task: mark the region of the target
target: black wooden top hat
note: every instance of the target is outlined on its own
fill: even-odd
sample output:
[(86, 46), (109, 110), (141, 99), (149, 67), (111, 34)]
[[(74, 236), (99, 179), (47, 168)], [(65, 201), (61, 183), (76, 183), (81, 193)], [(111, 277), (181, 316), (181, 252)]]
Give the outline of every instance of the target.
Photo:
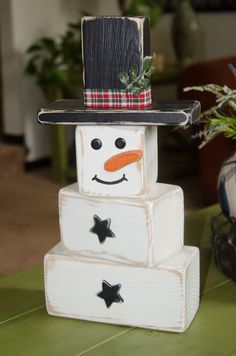
[(162, 101), (154, 102), (151, 108), (143, 110), (125, 110), (89, 109), (84, 107), (82, 100), (74, 100), (59, 100), (40, 109), (38, 113), (38, 121), (43, 124), (89, 125), (95, 125), (99, 124), (108, 125), (170, 125), (184, 125), (191, 124), (199, 118), (200, 112), (200, 104), (198, 101), (190, 100)]
[(38, 119), (40, 123), (85, 124), (109, 124), (148, 125), (183, 125), (191, 123), (199, 117), (200, 111), (200, 103), (196, 101), (183, 101), (155, 102), (151, 104), (151, 89), (148, 83), (148, 73), (152, 59), (148, 56), (150, 51), (149, 36), (149, 20), (145, 17), (83, 17), (82, 22), (82, 43), (84, 70), (83, 76), (84, 82), (84, 100), (60, 100), (39, 110)]
[(141, 70), (144, 56), (150, 56), (150, 34), (149, 19), (146, 17), (83, 17), (81, 25), (82, 27), (82, 36), (83, 42), (82, 47), (84, 71), (84, 89), (125, 89), (122, 83), (119, 79), (119, 73), (130, 70), (134, 64), (138, 66), (138, 74)]
[(153, 60), (150, 56), (150, 38), (149, 19), (146, 17), (108, 17), (82, 17), (82, 35), (83, 43), (82, 47), (84, 70), (83, 76), (84, 82), (84, 105), (91, 108), (144, 108), (151, 105), (151, 91), (149, 78), (151, 74)]

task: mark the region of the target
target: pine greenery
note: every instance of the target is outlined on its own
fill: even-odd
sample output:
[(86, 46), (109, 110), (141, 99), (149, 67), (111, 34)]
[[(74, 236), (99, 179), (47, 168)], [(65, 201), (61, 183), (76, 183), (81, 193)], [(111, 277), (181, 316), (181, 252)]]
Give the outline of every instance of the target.
[(140, 94), (143, 89), (147, 89), (149, 87), (151, 74), (155, 71), (155, 68), (153, 64), (154, 63), (155, 55), (151, 56), (148, 56), (144, 57), (143, 62), (141, 73), (139, 73), (137, 64), (134, 64), (132, 68), (129, 71), (125, 72), (120, 72), (118, 75), (119, 80), (121, 81), (124, 86), (126, 90), (133, 94), (138, 95)]
[[(216, 105), (207, 110), (201, 114), (200, 119), (196, 122), (203, 124), (203, 128), (192, 137), (202, 139), (199, 149), (203, 147), (217, 136), (223, 132), (224, 136), (232, 139), (236, 139), (236, 90), (230, 88), (226, 85), (222, 86), (215, 84), (205, 84), (207, 85), (188, 87), (184, 88), (185, 93), (186, 92), (191, 90), (195, 90), (203, 92), (208, 92), (214, 94), (216, 99)], [(231, 65), (228, 65), (230, 69), (236, 80), (236, 68)]]

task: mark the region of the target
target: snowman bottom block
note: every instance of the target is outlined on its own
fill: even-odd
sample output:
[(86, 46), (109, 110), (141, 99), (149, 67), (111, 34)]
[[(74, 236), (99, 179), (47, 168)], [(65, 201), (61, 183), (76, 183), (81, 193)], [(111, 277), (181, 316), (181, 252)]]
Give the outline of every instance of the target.
[(184, 206), (183, 205), (183, 192), (180, 187), (173, 185), (157, 183), (151, 188), (145, 199), (137, 198), (116, 198), (94, 197), (83, 196), (79, 193), (77, 183), (76, 183), (60, 190), (59, 197), (59, 211), (61, 240), (64, 248), (70, 251), (89, 257), (109, 260), (124, 263), (137, 264), (135, 265), (152, 267), (169, 257), (181, 249), (183, 245)]
[(196, 314), (199, 304), (199, 249), (195, 247), (184, 246), (181, 251), (177, 253), (155, 268), (146, 268), (89, 259), (76, 255), (71, 255), (64, 251), (61, 244), (57, 244), (45, 257), (45, 288), (47, 309), (49, 314), (57, 316), (100, 322), (133, 326), (176, 332), (182, 332), (186, 330)]

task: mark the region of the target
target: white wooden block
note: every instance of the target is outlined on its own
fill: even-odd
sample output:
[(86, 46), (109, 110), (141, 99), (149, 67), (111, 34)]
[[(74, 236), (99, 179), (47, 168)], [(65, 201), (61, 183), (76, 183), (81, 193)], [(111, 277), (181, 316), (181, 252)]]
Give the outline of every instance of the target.
[[(77, 126), (76, 131), (76, 143), (77, 171), (80, 193), (87, 195), (102, 196), (125, 197), (144, 197), (147, 193), (149, 189), (157, 180), (157, 128), (153, 126), (111, 126)], [(109, 159), (112, 163), (113, 171), (105, 164)]]
[(46, 302), (48, 313), (52, 315), (108, 323), (126, 325), (177, 332), (182, 332), (186, 330), (196, 314), (199, 303), (199, 253), (196, 247), (183, 247), (181, 251), (164, 262), (157, 268), (153, 269), (104, 262), (84, 258), (77, 255), (68, 255), (62, 248), (59, 244), (45, 256), (45, 282)]
[(59, 197), (59, 213), (61, 240), (65, 249), (69, 251), (76, 252), (89, 257), (106, 259), (122, 263), (126, 263), (152, 267), (156, 265), (181, 249), (183, 245), (184, 212), (183, 201), (183, 193), (180, 187), (172, 185), (157, 183), (151, 189), (146, 199), (120, 198), (85, 197), (79, 193), (77, 183), (75, 183), (60, 190)]

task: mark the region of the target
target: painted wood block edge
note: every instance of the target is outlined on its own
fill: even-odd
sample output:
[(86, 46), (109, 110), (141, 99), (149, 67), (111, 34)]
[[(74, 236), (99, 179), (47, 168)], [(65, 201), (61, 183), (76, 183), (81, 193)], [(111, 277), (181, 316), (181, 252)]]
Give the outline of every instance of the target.
[(63, 100), (58, 100), (39, 109), (38, 114), (38, 121), (42, 124), (54, 124), (77, 125), (143, 125), (150, 125), (171, 126), (175, 125), (180, 126), (191, 124), (199, 118), (201, 110), (201, 106), (199, 101), (191, 100), (161, 101), (153, 100), (153, 103), (151, 107), (147, 109), (121, 109), (117, 110), (113, 109), (89, 109), (85, 107), (82, 100), (78, 99), (61, 99)]
[[(45, 287), (47, 311), (52, 315), (99, 322), (141, 327), (166, 331), (181, 332), (186, 330), (196, 314), (199, 303), (199, 253), (197, 248), (187, 246), (174, 256), (170, 258), (154, 269), (118, 265), (114, 263), (105, 263), (81, 257), (68, 255), (64, 252), (59, 244), (45, 256)], [(107, 282), (109, 287), (119, 287), (119, 298), (113, 301), (108, 308), (103, 298), (97, 295), (103, 292), (103, 281)]]
[[(156, 183), (149, 192), (146, 199), (120, 198), (114, 199), (110, 197), (88, 197), (81, 195), (78, 191), (78, 182), (67, 187), (61, 189), (59, 193), (59, 216), (61, 240), (64, 248), (67, 252), (104, 260), (113, 260), (117, 263), (130, 264), (138, 266), (152, 267), (156, 266), (162, 261), (180, 251), (183, 246), (184, 230), (184, 217), (183, 192), (180, 187), (172, 185), (160, 183)], [(92, 228), (98, 226), (97, 220), (107, 224), (106, 235), (102, 240), (103, 235)]]

